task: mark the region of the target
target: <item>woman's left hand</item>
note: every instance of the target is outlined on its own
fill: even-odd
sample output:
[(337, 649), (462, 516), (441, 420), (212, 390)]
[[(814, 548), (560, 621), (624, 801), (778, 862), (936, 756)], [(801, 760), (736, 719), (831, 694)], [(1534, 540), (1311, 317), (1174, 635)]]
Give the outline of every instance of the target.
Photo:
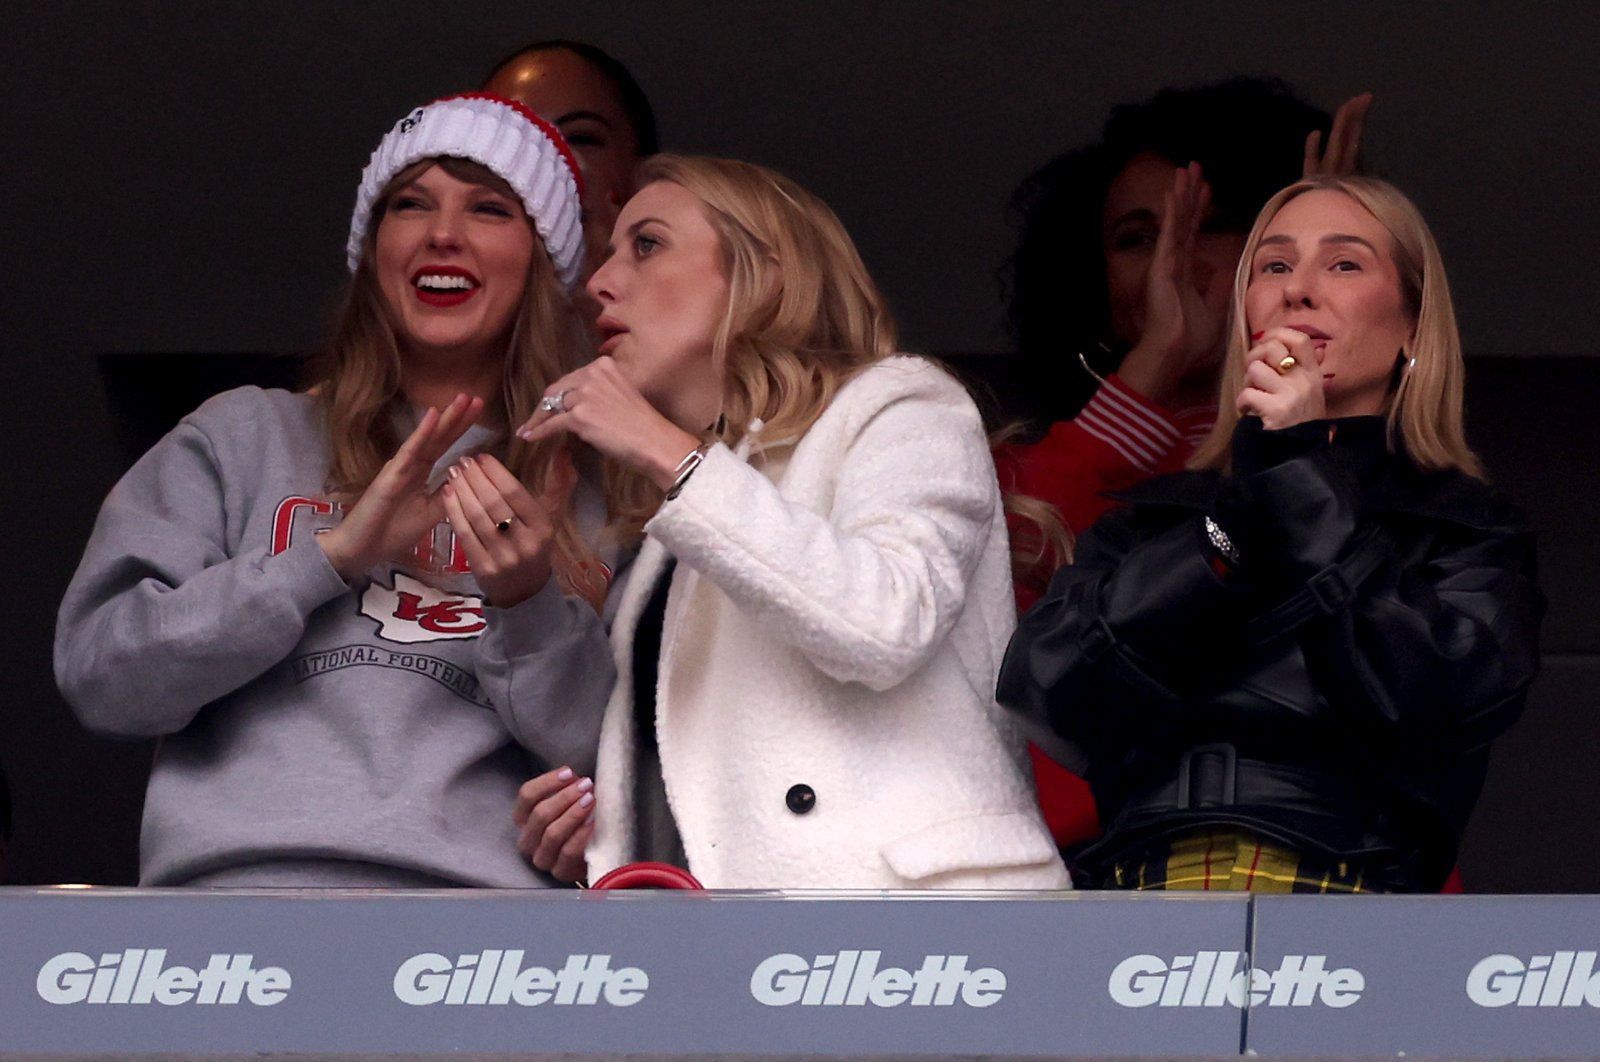
[(604, 356), (556, 381), (546, 392), (547, 399), (560, 395), (561, 411), (549, 411), (541, 407), (516, 433), (525, 440), (537, 441), (564, 431), (577, 435), (599, 451), (646, 476), (664, 490), (671, 486), (678, 466), (685, 456), (701, 444), (701, 440), (674, 424), (653, 407), (623, 374), (612, 358)]
[(1318, 176), (1343, 176), (1354, 174), (1359, 167), (1360, 155), (1366, 119), (1374, 98), (1372, 93), (1363, 93), (1344, 102), (1335, 114), (1325, 148), (1319, 131), (1313, 131), (1307, 136), (1303, 165), (1303, 176), (1307, 178)]
[(519, 831), (518, 849), (537, 868), (562, 881), (576, 882), (586, 878), (585, 850), (593, 831), (594, 799), (592, 778), (577, 778), (571, 768), (565, 766), (531, 778), (520, 787), (512, 818)]
[[(1326, 418), (1326, 410), (1321, 369), (1321, 356), (1310, 337), (1295, 329), (1276, 327), (1252, 337), (1254, 344), (1246, 356), (1245, 385), (1235, 401), (1240, 415), (1257, 415), (1268, 430), (1277, 430), (1308, 421)], [(1286, 366), (1284, 361), (1290, 358), (1294, 361)]]
[(569, 455), (563, 450), (556, 455), (547, 488), (535, 498), (499, 460), (488, 454), (468, 455), (449, 468), (450, 479), (441, 492), (445, 511), (473, 574), (489, 604), (507, 609), (537, 594), (551, 576), (550, 552), (554, 534), (553, 516), (566, 508), (576, 484), (576, 472)]

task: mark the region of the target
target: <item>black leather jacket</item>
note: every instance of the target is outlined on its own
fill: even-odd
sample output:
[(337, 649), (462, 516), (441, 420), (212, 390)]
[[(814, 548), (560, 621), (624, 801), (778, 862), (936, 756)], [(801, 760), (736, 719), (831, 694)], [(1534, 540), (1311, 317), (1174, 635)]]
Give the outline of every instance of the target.
[[(1099, 807), (1105, 836), (1076, 858), (1081, 876), (1102, 881), (1110, 865), (1163, 837), (1206, 825), (1237, 824), (1304, 852), (1360, 862), (1375, 885), (1395, 890), (1436, 890), (1455, 862), (1459, 837), (1482, 787), (1489, 741), (1517, 718), (1538, 664), (1537, 635), (1545, 604), (1535, 585), (1533, 540), (1519, 512), (1475, 479), (1457, 472), (1425, 472), (1387, 449), (1378, 417), (1313, 422), (1270, 433), (1246, 417), (1234, 437), (1234, 474), (1185, 473), (1152, 481), (1122, 496), (1130, 505), (1107, 514), (1079, 541), (1075, 563), (1057, 573), (1045, 598), (1024, 617), (1007, 651), (997, 698), (1022, 718), (1032, 738), (1089, 780)], [(1230, 564), (1205, 525), (1209, 516), (1238, 557)]]

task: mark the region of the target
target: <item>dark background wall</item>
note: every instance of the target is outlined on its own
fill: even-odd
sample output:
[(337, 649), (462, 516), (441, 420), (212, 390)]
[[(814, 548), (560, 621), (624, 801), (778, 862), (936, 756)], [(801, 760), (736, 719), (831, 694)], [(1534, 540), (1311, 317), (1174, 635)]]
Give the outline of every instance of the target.
[(746, 157), (786, 171), (836, 206), (902, 316), (910, 347), (944, 354), (1004, 350), (995, 273), (1013, 238), (1003, 205), (1016, 180), (1052, 154), (1092, 135), (1111, 103), (1234, 73), (1278, 73), (1324, 108), (1364, 89), (1378, 94), (1367, 145), (1375, 169), (1409, 189), (1434, 224), (1449, 262), (1469, 351), (1483, 360), (1472, 398), (1492, 469), (1544, 529), (1552, 656), (1526, 725), (1504, 742), (1464, 862), (1470, 886), (1488, 889), (1600, 889), (1593, 828), (1582, 813), (1600, 794), (1587, 764), (1600, 635), (1587, 607), (1598, 585), (1587, 534), (1594, 525), (1596, 426), (1586, 407), (1600, 380), (1596, 340), (1584, 321), (1600, 285), (1600, 214), (1594, 207), (1600, 6), (1426, 3), (1014, 3), (709, 0), (705, 2), (275, 2), (258, 4), (180, 3), (11, 5), (0, 19), (0, 244), (8, 264), (0, 284), (0, 350), (6, 435), (0, 494), (13, 516), (12, 597), (0, 646), (0, 756), (15, 792), (14, 882), (131, 880), (147, 745), (115, 745), (81, 735), (56, 695), (48, 664), (54, 611), (101, 499), (122, 466), (94, 359), (99, 353), (305, 351), (318, 344), (342, 273), (342, 249), (357, 176), (378, 135), (412, 104), (472, 85), (492, 61), (530, 37), (575, 36), (599, 42), (631, 66), (656, 103), (668, 147)]

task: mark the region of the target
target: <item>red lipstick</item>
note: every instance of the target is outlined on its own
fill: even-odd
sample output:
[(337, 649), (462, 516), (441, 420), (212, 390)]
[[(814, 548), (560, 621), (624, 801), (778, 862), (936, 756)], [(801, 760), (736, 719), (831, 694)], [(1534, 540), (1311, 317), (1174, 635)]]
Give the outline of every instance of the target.
[(411, 283), (417, 298), (426, 305), (437, 308), (449, 308), (461, 305), (471, 299), (481, 287), (481, 283), (475, 275), (459, 266), (422, 266), (412, 276)]

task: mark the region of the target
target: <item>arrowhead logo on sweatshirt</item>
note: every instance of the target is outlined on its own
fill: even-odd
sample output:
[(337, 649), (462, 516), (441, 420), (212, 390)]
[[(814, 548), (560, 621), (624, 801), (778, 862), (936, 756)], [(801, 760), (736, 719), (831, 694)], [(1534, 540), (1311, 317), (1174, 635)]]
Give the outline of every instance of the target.
[(386, 640), (407, 644), (453, 638), (473, 638), (486, 627), (481, 597), (439, 590), (396, 570), (392, 589), (374, 580), (363, 593), (361, 599), (361, 613), (379, 623), (378, 635)]

